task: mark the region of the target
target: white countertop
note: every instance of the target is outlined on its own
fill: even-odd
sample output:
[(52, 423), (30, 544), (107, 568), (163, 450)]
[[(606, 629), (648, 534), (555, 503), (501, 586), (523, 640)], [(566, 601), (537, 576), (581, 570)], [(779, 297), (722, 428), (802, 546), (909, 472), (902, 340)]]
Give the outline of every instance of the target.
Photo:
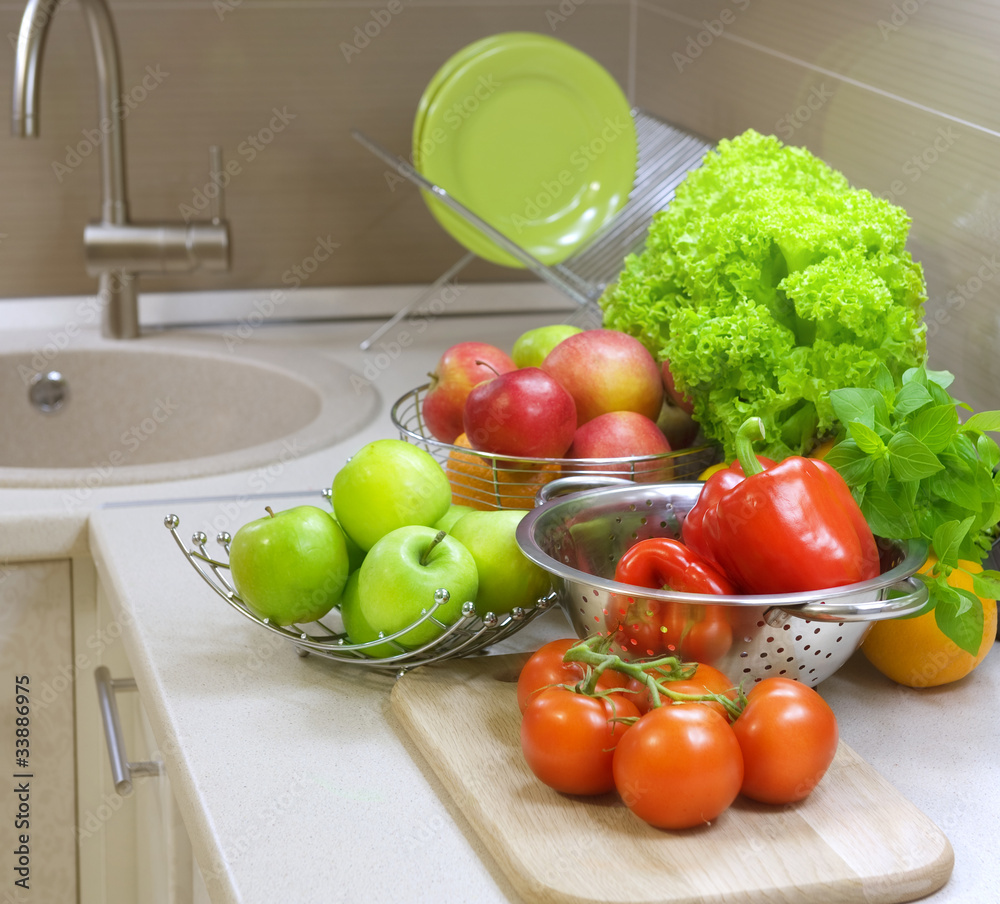
[[(344, 443), (288, 463), (261, 483), (252, 471), (176, 483), (103, 488), (86, 511), (67, 513), (57, 490), (0, 490), (0, 547), (12, 558), (52, 558), (91, 552), (120, 623), (127, 651), (213, 902), (502, 901), (520, 900), (388, 709), (392, 677), (295, 653), (289, 644), (251, 623), (223, 603), (184, 560), (162, 522), (169, 512), (181, 517), (181, 536), (235, 529), (276, 498), (317, 498), (345, 458), (370, 439), (394, 435), (387, 408), (398, 395), (421, 382), (445, 346), (467, 338), (509, 346), (523, 329), (560, 319), (548, 313), (439, 319), (400, 353), (374, 380), (383, 404), (371, 425)], [(1000, 880), (995, 831), (1000, 810), (1000, 727), (991, 704), (1000, 696), (1000, 656), (994, 651), (970, 678), (949, 687), (919, 691), (898, 687), (879, 675), (859, 654), (819, 688), (839, 717), (842, 738), (944, 831), (955, 850), (955, 870), (946, 887), (926, 900), (939, 904), (993, 900)], [(374, 323), (360, 322), (275, 325), (256, 331), (252, 341), (289, 349), (318, 344), (358, 371), (367, 361), (357, 347)], [(506, 648), (531, 650), (547, 638), (571, 633), (560, 612), (553, 612), (507, 642)]]

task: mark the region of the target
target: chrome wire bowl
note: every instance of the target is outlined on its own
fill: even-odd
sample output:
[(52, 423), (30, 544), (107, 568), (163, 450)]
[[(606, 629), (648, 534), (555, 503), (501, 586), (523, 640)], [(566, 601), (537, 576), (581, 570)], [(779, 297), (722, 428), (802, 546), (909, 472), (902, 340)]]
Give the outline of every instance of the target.
[(875, 621), (914, 613), (927, 602), (928, 588), (914, 574), (926, 559), (926, 545), (912, 541), (879, 541), (882, 575), (871, 580), (826, 590), (770, 595), (715, 596), (639, 588), (614, 581), (616, 565), (623, 553), (638, 541), (655, 535), (680, 538), (681, 522), (697, 500), (703, 484), (637, 485), (622, 484), (578, 491), (583, 480), (571, 479), (546, 485), (538, 507), (524, 517), (517, 527), (517, 541), (524, 554), (552, 574), (559, 601), (578, 635), (612, 634), (614, 651), (634, 659), (674, 654), (713, 665), (734, 681), (752, 683), (774, 675), (792, 678), (813, 686), (833, 674), (857, 650)]
[(495, 455), (440, 441), (431, 435), (423, 420), (422, 405), (429, 383), (408, 392), (396, 401), (391, 410), (391, 418), (401, 438), (428, 451), (445, 469), (452, 487), (454, 503), (468, 505), (477, 509), (515, 509), (530, 510), (541, 487), (558, 478), (570, 476), (586, 476), (597, 480), (608, 477), (623, 478), (639, 483), (663, 483), (677, 481), (695, 481), (704, 470), (718, 461), (720, 456), (717, 447), (702, 445), (662, 454), (629, 458), (591, 459), (542, 459)]
[[(306, 625), (279, 626), (253, 612), (238, 595), (229, 573), (228, 555), (231, 537), (228, 532), (220, 532), (215, 538), (225, 557), (225, 561), (210, 554), (207, 549), (208, 537), (202, 530), (193, 533), (190, 546), (186, 546), (179, 533), (180, 518), (172, 513), (164, 518), (164, 524), (187, 560), (212, 590), (242, 615), (261, 627), (290, 641), (301, 656), (312, 654), (335, 661), (400, 674), (418, 666), (446, 660), (481, 654), (490, 646), (504, 640), (556, 604), (555, 592), (539, 599), (533, 607), (517, 607), (502, 616), (491, 613), (479, 616), (472, 601), (464, 602), (460, 618), (452, 624), (444, 624), (434, 614), (450, 598), (446, 589), (437, 590), (433, 599), (417, 621), (398, 632), (362, 644), (351, 643), (345, 632), (337, 608), (320, 620)], [(429, 621), (440, 626), (441, 634), (433, 640), (417, 648), (404, 648), (397, 640), (416, 626)], [(398, 651), (395, 655), (372, 658), (366, 652), (388, 644)]]

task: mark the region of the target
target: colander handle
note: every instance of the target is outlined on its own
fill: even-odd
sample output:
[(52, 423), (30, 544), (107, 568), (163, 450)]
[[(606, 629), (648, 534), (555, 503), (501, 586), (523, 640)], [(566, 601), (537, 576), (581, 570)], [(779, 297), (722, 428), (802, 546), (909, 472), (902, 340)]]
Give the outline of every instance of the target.
[(597, 474), (593, 475), (577, 475), (558, 478), (547, 483), (540, 487), (535, 498), (535, 505), (539, 506), (557, 497), (580, 491), (585, 491), (623, 485), (630, 486), (634, 485), (634, 481), (623, 478)]
[(828, 602), (820, 600), (778, 610), (770, 610), (816, 621), (837, 622), (858, 622), (883, 620), (915, 613), (925, 605), (929, 597), (927, 586), (918, 578), (912, 575), (885, 588), (886, 595), (893, 590), (903, 591), (905, 595), (857, 602)]

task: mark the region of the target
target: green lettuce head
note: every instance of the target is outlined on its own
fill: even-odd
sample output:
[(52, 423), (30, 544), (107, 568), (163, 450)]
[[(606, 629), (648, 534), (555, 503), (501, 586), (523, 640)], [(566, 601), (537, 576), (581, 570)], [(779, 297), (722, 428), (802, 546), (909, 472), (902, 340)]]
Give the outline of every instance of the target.
[(695, 417), (709, 439), (723, 446), (727, 460), (734, 458), (733, 436), (748, 416), (762, 417), (767, 439), (757, 452), (777, 459), (805, 452), (837, 423), (828, 393), (835, 388), (868, 386), (883, 363), (898, 382), (903, 372), (924, 362), (926, 351), (923, 305), (926, 293), (922, 270), (905, 248), (910, 221), (904, 210), (863, 190), (852, 188), (844, 177), (807, 151), (751, 131), (721, 143), (679, 187), (669, 208), (654, 217), (643, 253), (629, 256), (616, 283), (609, 286), (601, 300), (605, 327), (626, 331), (643, 341), (658, 360), (668, 360), (676, 386), (693, 400)]

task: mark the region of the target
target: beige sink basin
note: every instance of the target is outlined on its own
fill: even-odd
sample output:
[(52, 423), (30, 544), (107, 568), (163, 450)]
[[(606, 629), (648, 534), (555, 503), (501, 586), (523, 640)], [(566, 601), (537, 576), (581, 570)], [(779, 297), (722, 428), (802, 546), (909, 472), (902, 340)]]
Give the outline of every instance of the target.
[(186, 346), (152, 338), (63, 350), (45, 359), (38, 351), (0, 352), (0, 486), (95, 488), (108, 485), (179, 480), (289, 461), (346, 439), (370, 422), (378, 406), (377, 393), (342, 365), (319, 352), (307, 349), (282, 350), (271, 347), (238, 356), (218, 351), (220, 344), (193, 340)]

